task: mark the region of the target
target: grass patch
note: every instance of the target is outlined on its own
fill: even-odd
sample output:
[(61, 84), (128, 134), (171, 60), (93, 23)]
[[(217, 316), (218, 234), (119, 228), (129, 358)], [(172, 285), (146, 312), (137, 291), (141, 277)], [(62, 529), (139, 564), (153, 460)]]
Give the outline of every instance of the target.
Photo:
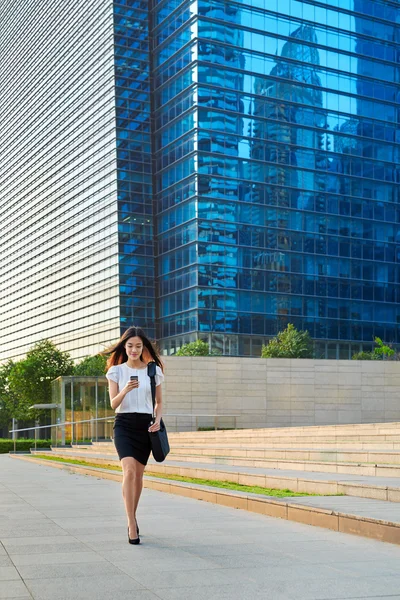
[(279, 489), (265, 488), (258, 486), (248, 486), (231, 482), (215, 480), (211, 480), (187, 477), (175, 475), (166, 475), (157, 473), (145, 472), (148, 476), (171, 480), (203, 485), (237, 491), (257, 494), (281, 498), (290, 497), (319, 496), (319, 494), (315, 494), (294, 492), (288, 489)]
[(44, 455), (37, 454), (33, 455), (29, 455), (33, 458), (38, 458), (55, 462), (70, 464), (81, 466), (87, 466), (99, 468), (104, 468), (117, 471), (122, 471), (121, 467), (117, 464), (115, 465), (111, 463), (102, 464), (98, 464), (83, 460), (69, 459), (44, 454)]
[[(237, 491), (281, 498), (288, 497), (320, 496), (320, 494), (316, 494), (296, 492), (286, 489), (274, 489), (257, 486), (248, 486), (225, 481), (194, 478), (176, 475), (148, 472), (146, 470), (145, 475), (157, 478), (181, 482), (203, 485), (219, 488)], [(115, 471), (123, 471), (119, 465), (108, 464), (101, 465), (85, 461), (73, 459), (67, 459), (46, 455), (35, 455), (31, 458), (38, 458), (55, 462), (98, 468), (104, 468)]]
[(218, 428), (212, 427), (199, 427), (198, 426), (197, 431), (205, 432), (203, 431), (232, 431), (236, 429), (232, 427), (216, 427)]

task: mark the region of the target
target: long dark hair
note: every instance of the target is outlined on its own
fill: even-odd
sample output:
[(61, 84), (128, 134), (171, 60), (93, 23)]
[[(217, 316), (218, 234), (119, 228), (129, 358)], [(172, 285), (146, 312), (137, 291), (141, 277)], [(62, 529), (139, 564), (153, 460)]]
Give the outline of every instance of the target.
[(159, 356), (159, 353), (155, 346), (147, 337), (141, 328), (133, 326), (127, 329), (123, 334), (118, 342), (102, 352), (103, 355), (110, 355), (107, 361), (107, 370), (112, 366), (121, 364), (128, 361), (128, 357), (125, 349), (125, 345), (130, 338), (135, 337), (139, 337), (143, 343), (143, 350), (140, 359), (147, 363), (153, 360), (162, 370), (164, 370), (163, 365)]

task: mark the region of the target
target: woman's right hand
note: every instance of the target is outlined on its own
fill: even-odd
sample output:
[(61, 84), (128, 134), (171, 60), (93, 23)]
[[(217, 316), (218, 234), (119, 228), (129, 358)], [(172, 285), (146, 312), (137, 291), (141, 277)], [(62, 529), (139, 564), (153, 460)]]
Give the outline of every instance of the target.
[(131, 380), (127, 382), (123, 389), (124, 393), (126, 394), (135, 389), (139, 387), (139, 381), (137, 380)]

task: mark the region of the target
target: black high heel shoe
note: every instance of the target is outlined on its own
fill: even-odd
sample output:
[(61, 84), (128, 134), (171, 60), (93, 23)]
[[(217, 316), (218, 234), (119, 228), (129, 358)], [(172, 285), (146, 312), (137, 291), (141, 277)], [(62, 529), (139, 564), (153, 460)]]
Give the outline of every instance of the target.
[(136, 518), (135, 519), (137, 531), (137, 535), (139, 536), (139, 528)]
[(128, 529), (128, 543), (132, 545), (136, 545), (140, 544), (140, 540), (139, 536), (135, 539), (131, 539), (129, 536), (129, 526)]

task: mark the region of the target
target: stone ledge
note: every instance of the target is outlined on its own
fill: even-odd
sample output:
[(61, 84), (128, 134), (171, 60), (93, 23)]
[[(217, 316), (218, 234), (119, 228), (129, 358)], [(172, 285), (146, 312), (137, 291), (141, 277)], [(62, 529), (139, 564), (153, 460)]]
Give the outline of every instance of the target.
[[(150, 462), (152, 471), (161, 474), (178, 475), (200, 479), (221, 480), (250, 486), (255, 485), (275, 489), (284, 489), (288, 488), (296, 492), (336, 495), (337, 494), (400, 503), (400, 487), (379, 485), (379, 482), (373, 483), (361, 483), (340, 481), (340, 471), (325, 471), (331, 474), (332, 479), (313, 479), (309, 473), (301, 478), (301, 469), (298, 477), (281, 472), (278, 467), (275, 474), (261, 473), (247, 473), (240, 470), (226, 470), (213, 468), (213, 464), (223, 465), (223, 461), (206, 462), (210, 457), (199, 455), (191, 457), (181, 456), (179, 454), (174, 456), (170, 455), (171, 462), (192, 462), (193, 464), (176, 465), (168, 463), (162, 464)], [(76, 456), (77, 459), (86, 460), (95, 463), (100, 467), (106, 467), (110, 464), (118, 462), (116, 456), (108, 458), (89, 456)], [(54, 456), (66, 459), (73, 458), (72, 454), (54, 451)], [(243, 460), (241, 466), (260, 467), (259, 463), (253, 460), (251, 464), (243, 464), (250, 461)], [(285, 468), (294, 467), (293, 463), (287, 463)], [(272, 468), (269, 464), (265, 468)], [(233, 462), (235, 457), (230, 457)], [(31, 454), (35, 457), (35, 451)], [(188, 458), (192, 460), (184, 460)]]

